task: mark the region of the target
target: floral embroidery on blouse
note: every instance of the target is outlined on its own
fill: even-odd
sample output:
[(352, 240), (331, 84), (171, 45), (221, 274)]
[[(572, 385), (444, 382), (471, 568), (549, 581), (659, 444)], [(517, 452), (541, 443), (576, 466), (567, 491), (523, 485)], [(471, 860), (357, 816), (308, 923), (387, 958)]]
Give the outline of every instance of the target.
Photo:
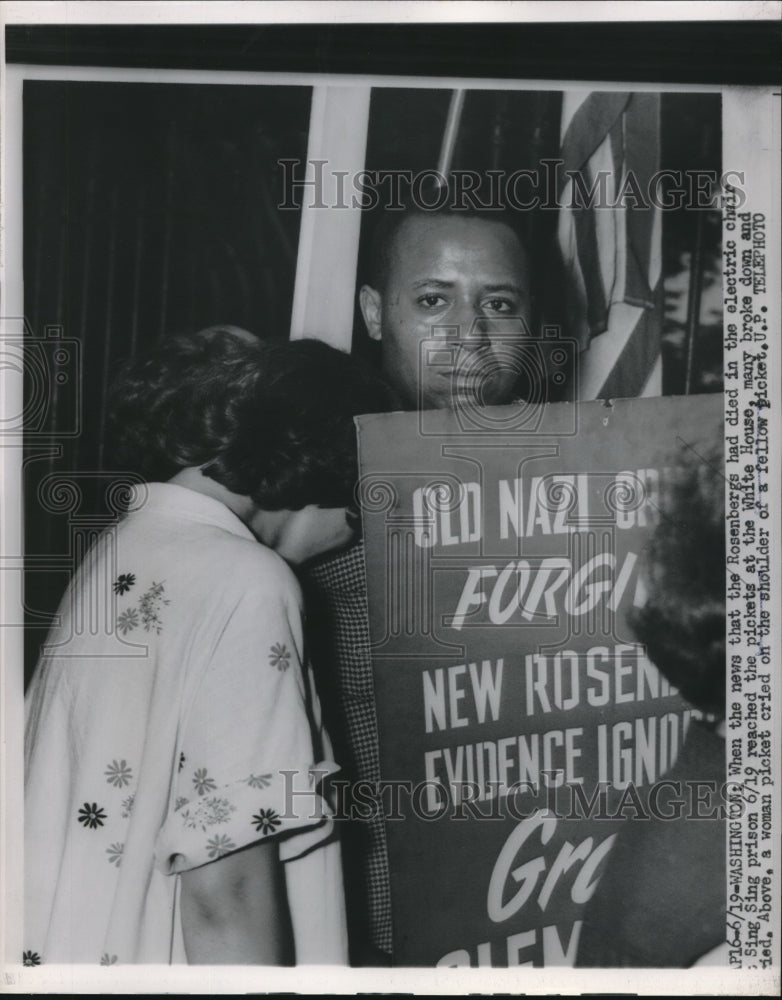
[(258, 813), (252, 817), (251, 821), (255, 826), (257, 831), (265, 835), (274, 832), (275, 828), (282, 824), (277, 813), (272, 809), (259, 809)]
[(129, 608), (122, 612), (117, 619), (117, 627), (124, 636), (139, 625), (139, 621), (138, 611), (134, 608)]
[(226, 835), (217, 835), (207, 842), (207, 853), (211, 859), (215, 859), (223, 857), (228, 853), (236, 849), (235, 843)]
[(104, 810), (95, 803), (84, 803), (83, 807), (79, 810), (78, 821), (88, 828), (94, 829), (105, 824), (102, 822), (107, 818)]
[(174, 808), (175, 811), (179, 811), (184, 805), (188, 804), (190, 800), (188, 798), (183, 796), (176, 797)]
[(117, 964), (118, 960), (118, 956), (116, 954), (110, 955), (107, 953), (103, 953), (100, 960), (100, 966), (108, 966), (112, 965)]
[(270, 664), (273, 668), (275, 667), (280, 671), (286, 671), (290, 664), (291, 653), (284, 644), (276, 643), (270, 647), (269, 660)]
[(119, 868), (121, 864), (124, 847), (123, 843), (118, 842), (112, 844), (106, 849), (106, 853), (108, 856), (108, 862), (115, 865)]
[(124, 574), (120, 574), (113, 586), (114, 593), (118, 595), (122, 595), (130, 590), (136, 581), (135, 575), (131, 573)]
[(229, 822), (230, 814), (236, 810), (236, 806), (227, 799), (214, 796), (200, 800), (192, 809), (185, 809), (181, 814), (184, 825), (191, 829), (200, 828), (205, 833), (208, 826)]
[(131, 793), (121, 804), (121, 814), (122, 818), (128, 818), (131, 814), (135, 797), (135, 793)]
[(167, 605), (171, 602), (163, 597), (165, 584), (153, 582), (151, 586), (140, 599), (138, 604), (145, 630), (160, 633), (162, 629), (162, 620), (160, 616), (161, 605)]
[(270, 774), (258, 775), (252, 774), (244, 780), (250, 787), (262, 789), (268, 787), (272, 780), (272, 775)]
[(186, 759), (184, 752), (180, 752), (178, 764), (178, 770), (180, 773), (184, 766)]
[(165, 591), (164, 584), (153, 581), (150, 587), (139, 599), (136, 606), (128, 608), (117, 617), (117, 626), (124, 636), (142, 623), (146, 632), (154, 631), (159, 634), (162, 630), (163, 623), (160, 612), (163, 606), (169, 604), (170, 600), (163, 596)]
[(132, 781), (132, 770), (124, 759), (118, 762), (115, 758), (107, 767), (104, 772), (107, 782), (120, 789)]
[(193, 783), (200, 797), (206, 793), (216, 789), (216, 783), (208, 774), (206, 768), (200, 768), (195, 771), (193, 779)]
[(23, 952), (23, 966), (30, 967), (41, 965), (41, 958), (38, 953), (30, 950)]

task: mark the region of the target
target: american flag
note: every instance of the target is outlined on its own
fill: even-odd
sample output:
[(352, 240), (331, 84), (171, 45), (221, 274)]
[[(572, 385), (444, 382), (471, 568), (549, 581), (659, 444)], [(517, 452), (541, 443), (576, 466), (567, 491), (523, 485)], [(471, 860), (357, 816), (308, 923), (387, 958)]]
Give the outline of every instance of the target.
[[(659, 167), (659, 95), (651, 93), (594, 92), (568, 92), (564, 95), (560, 135), (562, 167), (559, 200), (558, 241), (566, 272), (565, 304), (568, 333), (577, 339), (581, 352), (579, 398), (588, 399), (659, 395), (661, 391), (661, 363), (660, 346), (663, 308), (661, 274), (661, 210), (648, 204), (649, 182)], [(588, 194), (596, 186), (596, 197)]]

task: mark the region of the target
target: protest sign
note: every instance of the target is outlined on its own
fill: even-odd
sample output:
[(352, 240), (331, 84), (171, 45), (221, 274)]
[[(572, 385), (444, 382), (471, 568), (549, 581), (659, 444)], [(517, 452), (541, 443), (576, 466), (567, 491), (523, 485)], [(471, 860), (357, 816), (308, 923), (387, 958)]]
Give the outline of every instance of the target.
[[(583, 913), (622, 824), (675, 811), (674, 790), (660, 782), (677, 756), (694, 712), (644, 654), (627, 622), (628, 608), (644, 603), (643, 551), (677, 453), (697, 463), (708, 444), (722, 438), (722, 399), (717, 395), (489, 409), (471, 413), (433, 411), (360, 418), (361, 478), (373, 663), (394, 917), (395, 961), (402, 965), (573, 965)], [(708, 811), (719, 816), (725, 789), (715, 789)]]

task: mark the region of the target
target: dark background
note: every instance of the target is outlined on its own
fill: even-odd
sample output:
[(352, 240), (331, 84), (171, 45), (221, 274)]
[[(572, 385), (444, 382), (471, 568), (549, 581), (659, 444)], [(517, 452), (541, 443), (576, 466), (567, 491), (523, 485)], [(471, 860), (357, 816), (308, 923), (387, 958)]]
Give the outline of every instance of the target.
[(778, 83), (782, 74), (782, 25), (778, 19), (724, 21), (611, 22), (394, 24), (66, 25), (15, 25), (6, 27), (6, 60), (12, 62), (67, 65), (124, 66), (299, 72), (316, 72), (499, 78), (538, 80), (588, 80), (761, 85)]
[[(27, 435), (24, 467), (27, 631), (26, 656), (28, 675), (72, 568), (66, 558), (58, 570), (47, 555), (76, 552), (73, 529), (88, 529), (87, 517), (109, 517), (107, 476), (89, 475), (79, 478), (80, 502), (59, 512), (56, 475), (111, 468), (105, 431), (110, 381), (120, 362), (167, 336), (221, 323), (241, 326), (266, 335), (288, 338), (294, 284), (300, 212), (275, 209), (284, 196), (277, 160), (284, 156), (306, 157), (311, 88), (25, 82), (24, 91), (24, 244), (25, 318), (39, 350), (33, 355), (64, 381), (45, 391), (46, 407), (38, 415), (34, 434)], [(26, 410), (35, 387), (32, 366), (27, 365)], [(59, 455), (39, 449), (47, 433), (57, 443)], [(78, 433), (64, 438), (60, 431), (78, 425)], [(80, 399), (67, 390), (78, 386)]]

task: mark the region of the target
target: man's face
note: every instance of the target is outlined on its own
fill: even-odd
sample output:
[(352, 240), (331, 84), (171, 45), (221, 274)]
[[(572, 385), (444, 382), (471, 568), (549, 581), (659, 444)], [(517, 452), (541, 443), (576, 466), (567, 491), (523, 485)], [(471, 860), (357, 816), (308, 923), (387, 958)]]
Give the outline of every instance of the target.
[(408, 218), (395, 233), (388, 269), (386, 286), (382, 293), (365, 285), (361, 292), (361, 305), (370, 336), (382, 342), (382, 366), (384, 375), (409, 408), (452, 408), (461, 401), (471, 404), (494, 405), (510, 401), (518, 373), (513, 351), (528, 331), (529, 298), (526, 260), (519, 240), (506, 224), (473, 217), (444, 216)]

